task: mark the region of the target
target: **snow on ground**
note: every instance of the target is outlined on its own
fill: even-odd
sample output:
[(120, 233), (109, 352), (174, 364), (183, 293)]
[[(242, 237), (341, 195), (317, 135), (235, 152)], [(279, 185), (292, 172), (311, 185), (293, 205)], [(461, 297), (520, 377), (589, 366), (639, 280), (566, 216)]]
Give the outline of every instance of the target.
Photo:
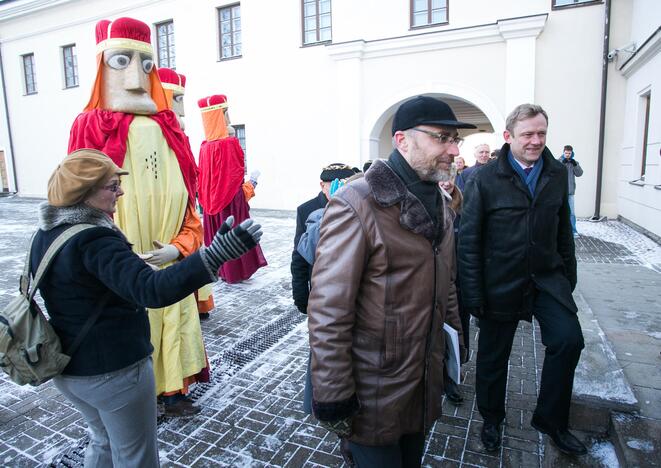
[(599, 467), (610, 468), (619, 468), (620, 466), (615, 449), (612, 443), (607, 441), (605, 441), (596, 443), (590, 447), (589, 455), (596, 461), (599, 463)]
[(645, 266), (657, 270), (661, 269), (661, 246), (649, 238), (623, 223), (618, 221), (612, 221), (592, 222), (584, 220), (577, 220), (577, 229), (580, 234), (585, 236), (594, 237), (604, 241), (619, 244), (631, 251), (634, 257), (638, 260)]

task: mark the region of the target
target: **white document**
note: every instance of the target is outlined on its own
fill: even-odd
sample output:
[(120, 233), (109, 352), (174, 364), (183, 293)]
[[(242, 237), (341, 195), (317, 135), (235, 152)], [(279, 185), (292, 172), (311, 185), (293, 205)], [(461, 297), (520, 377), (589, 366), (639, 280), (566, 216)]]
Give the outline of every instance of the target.
[(445, 322), (443, 328), (444, 329), (446, 341), (446, 350), (445, 363), (448, 375), (452, 380), (458, 384), (460, 383), (460, 352), (458, 332)]

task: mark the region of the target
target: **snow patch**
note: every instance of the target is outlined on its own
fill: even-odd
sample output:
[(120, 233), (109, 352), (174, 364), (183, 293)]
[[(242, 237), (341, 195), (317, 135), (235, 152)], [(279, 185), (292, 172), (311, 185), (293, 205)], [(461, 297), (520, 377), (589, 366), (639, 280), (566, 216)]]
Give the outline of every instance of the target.
[(646, 440), (636, 439), (631, 439), (627, 441), (627, 446), (635, 450), (644, 451), (642, 452), (650, 453), (654, 451), (654, 446), (652, 442)]
[(589, 452), (590, 456), (596, 461), (598, 462), (600, 467), (609, 468), (619, 468), (620, 466), (615, 449), (612, 443), (605, 441), (596, 443), (590, 447)]

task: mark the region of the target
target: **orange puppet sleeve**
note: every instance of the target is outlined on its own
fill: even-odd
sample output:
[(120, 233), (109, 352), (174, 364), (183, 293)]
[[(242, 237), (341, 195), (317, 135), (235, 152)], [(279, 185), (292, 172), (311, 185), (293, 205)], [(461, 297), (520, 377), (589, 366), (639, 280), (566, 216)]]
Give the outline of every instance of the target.
[(183, 257), (189, 256), (200, 248), (203, 243), (203, 230), (201, 221), (193, 206), (189, 203), (187, 207), (182, 225), (178, 234), (170, 243), (178, 249)]
[(246, 201), (247, 202), (252, 198), (255, 196), (255, 191), (253, 186), (251, 182), (247, 181), (247, 182), (243, 183), (242, 187), (243, 191)]

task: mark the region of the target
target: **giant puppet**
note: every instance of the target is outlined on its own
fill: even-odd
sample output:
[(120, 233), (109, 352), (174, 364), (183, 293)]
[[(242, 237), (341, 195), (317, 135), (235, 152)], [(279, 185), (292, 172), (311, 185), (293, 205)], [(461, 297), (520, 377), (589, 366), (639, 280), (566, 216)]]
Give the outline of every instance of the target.
[[(122, 187), (125, 194), (118, 202), (115, 220), (137, 253), (146, 254), (152, 264), (164, 267), (198, 249), (203, 239), (201, 222), (195, 211), (196, 165), (187, 139), (171, 110), (154, 65), (149, 25), (131, 18), (119, 18), (114, 21), (102, 20), (96, 25), (97, 59), (97, 74), (90, 101), (72, 125), (68, 152), (81, 148), (95, 148), (108, 154), (117, 165), (128, 170), (130, 175), (123, 178)], [(182, 301), (166, 308), (148, 310), (150, 322), (157, 395), (163, 394), (166, 405), (166, 414), (183, 415), (200, 411), (184, 397), (189, 384), (197, 380), (208, 380), (208, 369), (195, 298), (192, 294)]]
[[(243, 186), (245, 170), (244, 154), (237, 138), (229, 134), (227, 114), (227, 98), (223, 95), (215, 95), (198, 100), (202, 116), (206, 140), (202, 144), (200, 150), (198, 191), (199, 201), (204, 213), (205, 244), (209, 245), (213, 238), (213, 234), (218, 230), (226, 218), (232, 215), (237, 223), (249, 218), (249, 208)], [(257, 269), (267, 265), (261, 247), (258, 245), (238, 259), (227, 262), (220, 267), (219, 276), (228, 283), (238, 283), (251, 277)]]
[[(167, 101), (171, 104), (171, 108), (176, 115), (179, 124), (182, 130), (185, 130), (185, 125), (183, 117), (185, 117), (184, 102), (184, 97), (186, 82), (186, 76), (178, 73), (174, 70), (164, 67), (158, 69), (158, 75), (165, 93)], [(201, 320), (209, 318), (209, 314), (214, 308), (214, 303), (211, 285), (207, 285), (195, 293), (198, 307), (199, 316)]]

